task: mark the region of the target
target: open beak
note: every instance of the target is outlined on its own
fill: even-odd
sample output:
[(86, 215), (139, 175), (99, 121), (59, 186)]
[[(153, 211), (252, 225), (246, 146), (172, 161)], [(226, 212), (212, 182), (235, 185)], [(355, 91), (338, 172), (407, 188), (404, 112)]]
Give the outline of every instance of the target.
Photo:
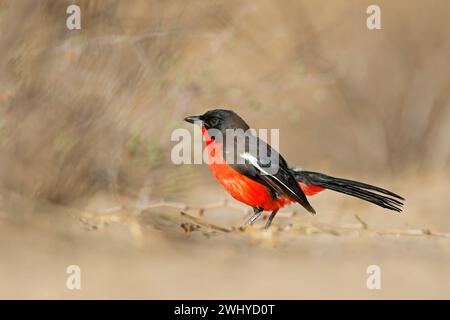
[(186, 120), (184, 121), (191, 123), (195, 123), (202, 122), (201, 116), (189, 116), (183, 119)]

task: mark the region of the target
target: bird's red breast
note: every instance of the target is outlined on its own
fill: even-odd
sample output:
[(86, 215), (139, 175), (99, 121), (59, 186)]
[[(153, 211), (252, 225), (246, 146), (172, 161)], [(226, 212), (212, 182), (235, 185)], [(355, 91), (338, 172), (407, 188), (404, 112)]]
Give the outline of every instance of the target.
[[(273, 198), (271, 192), (263, 185), (236, 171), (226, 163), (222, 156), (222, 145), (209, 137), (206, 129), (202, 126), (202, 133), (204, 137), (208, 151), (209, 167), (213, 175), (227, 192), (234, 198), (250, 206), (262, 208), (266, 211), (274, 211), (288, 204), (295, 202), (295, 200), (286, 196), (277, 198)], [(324, 189), (316, 186), (310, 186), (299, 183), (300, 187), (302, 188), (306, 195), (312, 195)]]

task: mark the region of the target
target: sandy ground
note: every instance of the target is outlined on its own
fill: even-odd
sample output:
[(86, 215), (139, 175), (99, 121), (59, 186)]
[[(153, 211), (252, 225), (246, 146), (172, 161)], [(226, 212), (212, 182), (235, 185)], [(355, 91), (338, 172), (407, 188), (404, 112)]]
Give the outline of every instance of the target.
[[(0, 298), (58, 298), (79, 299), (83, 298), (190, 299), (198, 298), (219, 299), (224, 298), (247, 299), (311, 299), (315, 298), (344, 299), (450, 298), (450, 237), (380, 235), (373, 231), (429, 229), (435, 231), (450, 231), (449, 218), (429, 211), (427, 217), (417, 210), (419, 204), (426, 200), (426, 195), (419, 198), (414, 192), (404, 215), (388, 215), (382, 210), (328, 193), (313, 199), (313, 203), (320, 211), (316, 217), (309, 217), (300, 210), (293, 218), (287, 209), (267, 233), (257, 227), (229, 232), (224, 232), (199, 225), (175, 208), (161, 208), (145, 210), (138, 214), (131, 209), (116, 215), (104, 215), (101, 221), (97, 218), (86, 218), (86, 212), (52, 204), (28, 203), (16, 195), (8, 197), (8, 206), (3, 206), (0, 224)], [(225, 228), (242, 225), (243, 213), (229, 208), (219, 208), (205, 212), (199, 224), (210, 223)], [(81, 267), (82, 290), (67, 290), (66, 285), (66, 267), (75, 264)], [(382, 269), (381, 290), (368, 290), (366, 268), (370, 265), (378, 265)], [(194, 202), (216, 200), (223, 195), (212, 184), (207, 192), (192, 191), (184, 196)], [(126, 200), (100, 195), (79, 205), (92, 210), (112, 201), (124, 204)], [(355, 218), (355, 213), (369, 225), (365, 231)], [(17, 211), (15, 216), (6, 213), (13, 208)], [(197, 217), (197, 213), (191, 209), (188, 214)], [(435, 203), (434, 208), (439, 210), (439, 203)]]

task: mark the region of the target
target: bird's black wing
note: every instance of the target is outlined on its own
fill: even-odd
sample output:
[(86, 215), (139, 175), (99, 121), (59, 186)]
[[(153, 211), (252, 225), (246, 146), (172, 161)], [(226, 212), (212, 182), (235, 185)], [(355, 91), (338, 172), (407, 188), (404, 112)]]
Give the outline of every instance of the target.
[(244, 143), (237, 147), (237, 140), (234, 140), (232, 145), (228, 142), (229, 149), (224, 143), (223, 154), (225, 160), (234, 170), (267, 187), (274, 197), (283, 196), (288, 196), (294, 199), (314, 215), (315, 211), (309, 203), (304, 193), (301, 189), (283, 157), (267, 143), (253, 135), (246, 133), (244, 138)]

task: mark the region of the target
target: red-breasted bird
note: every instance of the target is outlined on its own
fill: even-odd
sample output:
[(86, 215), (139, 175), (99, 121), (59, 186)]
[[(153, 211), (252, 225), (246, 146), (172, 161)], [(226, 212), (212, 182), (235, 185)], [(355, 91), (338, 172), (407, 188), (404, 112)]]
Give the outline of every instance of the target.
[[(390, 210), (401, 212), (404, 198), (388, 190), (364, 183), (351, 180), (332, 177), (324, 174), (290, 167), (281, 155), (269, 145), (248, 131), (249, 125), (232, 110), (216, 109), (208, 111), (202, 115), (185, 117), (185, 121), (201, 125), (203, 136), (207, 146), (213, 149), (215, 161), (208, 161), (211, 172), (227, 192), (237, 200), (253, 207), (254, 213), (246, 223), (251, 224), (265, 211), (270, 211), (271, 213), (266, 223), (265, 228), (270, 226), (279, 209), (289, 204), (297, 202), (312, 214), (316, 214), (305, 195), (311, 196), (326, 189), (332, 190), (359, 198)], [(245, 148), (244, 152), (235, 149), (236, 142), (233, 138), (234, 157), (231, 162), (227, 157), (227, 153), (230, 149), (225, 146), (227, 130), (242, 129), (245, 133)], [(263, 160), (259, 151), (263, 147), (268, 149), (262, 149), (269, 155), (277, 155), (276, 170), (271, 170), (271, 173), (264, 169), (268, 164)], [(220, 132), (223, 138), (215, 139), (214, 132)]]

